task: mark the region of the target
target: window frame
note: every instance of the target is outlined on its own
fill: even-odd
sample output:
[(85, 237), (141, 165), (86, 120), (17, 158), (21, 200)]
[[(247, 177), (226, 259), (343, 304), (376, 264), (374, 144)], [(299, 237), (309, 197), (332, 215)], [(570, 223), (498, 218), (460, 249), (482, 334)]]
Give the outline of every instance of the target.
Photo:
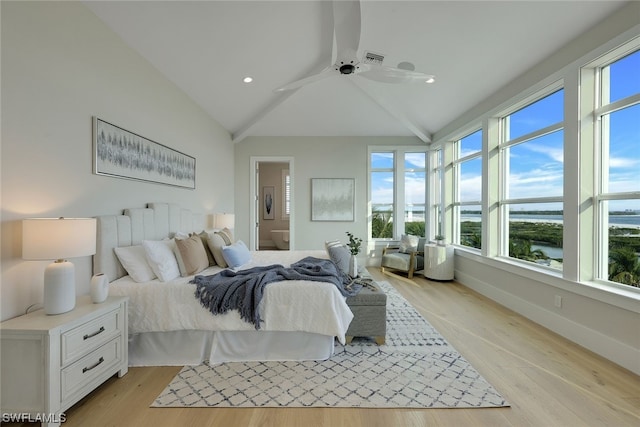
[[(513, 205), (523, 205), (537, 203), (558, 203), (563, 205), (564, 212), (564, 187), (565, 171), (563, 166), (563, 194), (559, 196), (519, 197), (508, 197), (510, 168), (510, 149), (514, 147), (537, 139), (561, 130), (563, 131), (563, 152), (566, 139), (564, 132), (566, 119), (566, 114), (563, 114), (563, 120), (519, 136), (510, 140), (508, 133), (511, 115), (548, 97), (563, 90), (563, 113), (565, 110), (566, 94), (563, 80), (559, 79), (527, 96), (496, 115), (499, 127), (497, 146), (499, 167), (498, 180), (499, 184), (498, 199), (498, 243), (497, 248), (499, 256), (513, 262), (529, 265), (534, 265), (553, 274), (561, 274), (564, 268), (561, 270), (509, 256), (510, 242), (510, 214), (509, 207)], [(563, 216), (563, 230), (564, 228), (564, 214)]]
[[(428, 210), (429, 178), (429, 147), (411, 146), (377, 146), (368, 146), (367, 160), (368, 204), (368, 238), (375, 242), (398, 241), (403, 233), (405, 234), (405, 224), (404, 215), (406, 203), (405, 202), (405, 177), (408, 170), (414, 171), (418, 170), (425, 173), (425, 193), (424, 197), (425, 217), (425, 234), (426, 234), (430, 223)], [(373, 202), (372, 201), (372, 172), (391, 172), (394, 178), (392, 207), (393, 205), (393, 230), (391, 238), (384, 238), (372, 237)], [(393, 153), (394, 159), (393, 168), (372, 168), (371, 156), (375, 153)], [(425, 153), (425, 169), (415, 168), (407, 169), (404, 165), (406, 153)]]
[(626, 43), (598, 58), (581, 68), (581, 78), (583, 82), (591, 82), (592, 84), (585, 84), (582, 93), (587, 99), (587, 103), (581, 105), (582, 112), (587, 118), (586, 122), (591, 125), (591, 131), (586, 135), (591, 143), (594, 167), (593, 198), (593, 221), (591, 232), (595, 242), (592, 252), (592, 269), (588, 273), (592, 281), (606, 286), (640, 293), (640, 288), (609, 280), (609, 212), (603, 209), (609, 201), (640, 200), (640, 191), (608, 191), (608, 184), (607, 180), (609, 161), (609, 119), (613, 113), (633, 106), (640, 105), (640, 92), (612, 102), (608, 102), (608, 96), (611, 76), (607, 67), (631, 54), (640, 54), (640, 37)]
[[(460, 194), (461, 166), (466, 162), (476, 160), (483, 162), (483, 151), (482, 146), (478, 151), (462, 156), (461, 157), (462, 147), (462, 141), (466, 138), (471, 136), (479, 132), (481, 137), (481, 141), (484, 141), (484, 130), (481, 124), (470, 127), (474, 130), (464, 132), (452, 142), (453, 148), (453, 158), (452, 163), (453, 175), (452, 196), (453, 222), (452, 220), (453, 232), (453, 243), (472, 251), (480, 252), (482, 248), (476, 248), (462, 244), (460, 236), (461, 230), (461, 211), (463, 206), (480, 206), (482, 213), (483, 199), (483, 192), (481, 187), (481, 196), (479, 200), (468, 200), (464, 201), (460, 200)], [(484, 165), (481, 165), (481, 179), (484, 180)]]

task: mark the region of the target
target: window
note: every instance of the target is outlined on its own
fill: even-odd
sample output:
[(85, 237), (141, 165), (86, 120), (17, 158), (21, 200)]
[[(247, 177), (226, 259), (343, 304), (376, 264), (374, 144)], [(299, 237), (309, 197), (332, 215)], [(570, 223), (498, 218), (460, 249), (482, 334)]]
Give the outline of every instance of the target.
[(424, 236), (425, 230), (426, 198), (426, 150), (406, 149), (370, 150), (369, 170), (370, 174), (371, 238), (386, 239), (397, 238), (402, 234), (409, 234)]
[(442, 197), (444, 181), (444, 150), (441, 148), (430, 152), (429, 163), (430, 167), (429, 186), (429, 190), (428, 199), (431, 207), (429, 216), (431, 220), (431, 226), (429, 234), (424, 236), (435, 239), (435, 236), (440, 235), (444, 237), (443, 218), (443, 205), (444, 201)]
[(501, 122), (501, 141), (499, 145), (501, 165), (500, 228), (500, 251), (501, 255), (539, 264), (562, 271), (563, 215), (564, 98), (564, 90), (556, 87), (526, 103), (519, 109), (502, 117)]
[(404, 153), (404, 234), (409, 234), (417, 236), (425, 236), (425, 210), (426, 180), (426, 152), (414, 152)]
[(453, 168), (454, 166), (454, 190), (453, 203), (454, 209), (455, 241), (461, 245), (477, 249), (481, 249), (481, 225), (482, 211), (481, 207), (482, 195), (482, 130), (478, 130), (455, 142)]
[(371, 238), (392, 238), (394, 234), (393, 226), (394, 214), (394, 204), (395, 200), (394, 193), (394, 172), (395, 156), (394, 152), (372, 152), (370, 155), (370, 189), (371, 211)]
[(282, 219), (287, 219), (290, 217), (291, 199), (291, 181), (290, 176), (289, 169), (282, 169), (282, 186), (283, 190), (282, 205)]
[(596, 276), (600, 279), (640, 288), (640, 184), (637, 173), (640, 169), (640, 78), (640, 51), (636, 51), (623, 57), (596, 67), (596, 94), (600, 93), (600, 99), (596, 99), (594, 115), (595, 119), (597, 151), (600, 155), (598, 184), (596, 190), (596, 236), (602, 244), (597, 245), (598, 259)]

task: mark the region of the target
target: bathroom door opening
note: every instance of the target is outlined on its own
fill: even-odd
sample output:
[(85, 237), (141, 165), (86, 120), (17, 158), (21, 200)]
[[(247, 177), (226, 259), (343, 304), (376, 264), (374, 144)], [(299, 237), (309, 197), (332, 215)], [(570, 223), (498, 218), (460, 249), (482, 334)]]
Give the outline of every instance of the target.
[(252, 181), (251, 198), (253, 206), (251, 220), (254, 225), (250, 240), (251, 250), (293, 250), (293, 219), (292, 201), (293, 189), (293, 157), (252, 157), (252, 170), (254, 174)]

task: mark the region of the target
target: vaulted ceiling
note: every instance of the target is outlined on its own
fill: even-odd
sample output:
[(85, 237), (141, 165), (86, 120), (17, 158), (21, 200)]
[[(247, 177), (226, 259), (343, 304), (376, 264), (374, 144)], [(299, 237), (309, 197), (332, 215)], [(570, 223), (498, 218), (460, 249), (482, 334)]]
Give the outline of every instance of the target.
[[(86, 5), (119, 36), (226, 128), (237, 143), (248, 136), (416, 136), (427, 143), (435, 132), (620, 7), (623, 1), (361, 1), (360, 59), (366, 50), (385, 55), (384, 64), (395, 68), (403, 61), (413, 64), (416, 71), (436, 75), (436, 82), (395, 84), (372, 81), (357, 75), (336, 75), (290, 91), (274, 92), (277, 88), (320, 71), (331, 64), (334, 50), (334, 17), (332, 1), (86, 1)], [(247, 75), (254, 79), (250, 84), (242, 81)]]

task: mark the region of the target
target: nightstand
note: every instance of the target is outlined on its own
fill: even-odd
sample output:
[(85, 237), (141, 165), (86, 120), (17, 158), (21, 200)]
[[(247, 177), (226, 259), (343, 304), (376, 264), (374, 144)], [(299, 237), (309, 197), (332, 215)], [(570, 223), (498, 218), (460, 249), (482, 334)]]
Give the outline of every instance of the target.
[(11, 414), (43, 422), (43, 426), (58, 426), (64, 419), (63, 412), (76, 403), (117, 372), (120, 378), (128, 372), (128, 340), (127, 313), (128, 297), (110, 297), (102, 304), (93, 304), (88, 296), (78, 297), (76, 309), (60, 315), (47, 315), (40, 310), (0, 323), (1, 385), (1, 410), (3, 419)]
[(454, 279), (454, 247), (450, 245), (445, 246), (430, 244), (426, 244), (424, 247), (424, 276), (429, 279), (447, 281)]

